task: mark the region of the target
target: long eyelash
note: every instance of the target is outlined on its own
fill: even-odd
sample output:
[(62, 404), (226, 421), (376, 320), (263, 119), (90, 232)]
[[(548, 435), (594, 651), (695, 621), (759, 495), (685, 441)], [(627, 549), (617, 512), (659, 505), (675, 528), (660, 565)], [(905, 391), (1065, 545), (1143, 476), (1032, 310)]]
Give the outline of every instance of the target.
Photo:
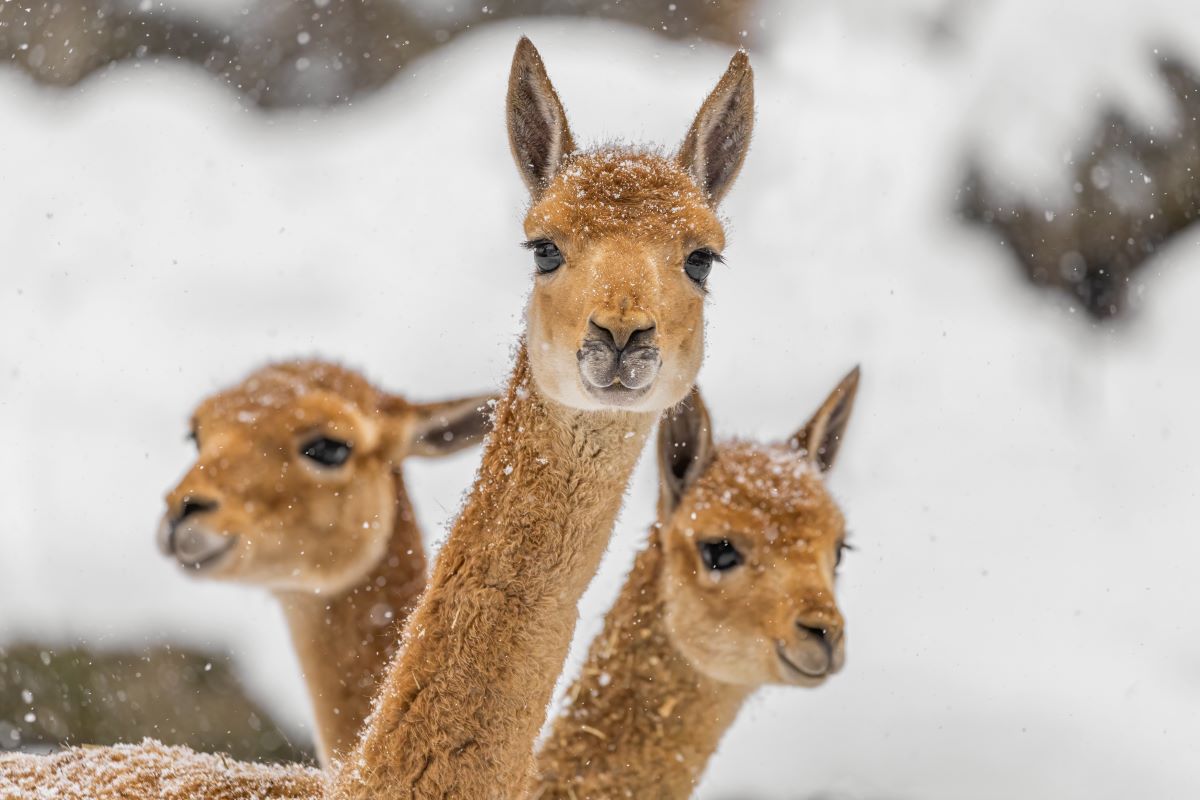
[(725, 257), (721, 254), (713, 251), (709, 251), (714, 261), (715, 262), (724, 265), (727, 263)]
[(858, 549), (844, 538), (839, 544), (838, 550), (836, 554), (835, 563), (835, 572), (844, 559), (845, 552), (853, 552)]
[(527, 250), (531, 250), (542, 244), (550, 243), (550, 240), (545, 238), (540, 238), (538, 239), (528, 240), (521, 242), (519, 246)]

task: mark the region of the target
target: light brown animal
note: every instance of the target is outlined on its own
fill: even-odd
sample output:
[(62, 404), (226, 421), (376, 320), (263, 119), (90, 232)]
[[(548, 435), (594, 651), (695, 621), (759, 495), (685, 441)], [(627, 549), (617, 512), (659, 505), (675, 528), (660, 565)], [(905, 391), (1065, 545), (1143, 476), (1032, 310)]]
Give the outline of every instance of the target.
[(667, 413), (660, 428), (658, 453), (661, 491), (659, 518), (590, 652), (539, 755), (531, 798), (683, 798), (691, 795), (719, 741), (747, 697), (762, 684), (816, 686), (841, 668), (844, 660), (844, 621), (835, 601), (835, 572), (846, 542), (843, 517), (821, 478), (833, 462), (854, 402), (859, 376), (855, 369), (839, 385), (800, 432), (781, 443), (766, 445), (735, 441), (714, 446), (708, 414), (698, 392), (676, 411)]
[(577, 151), (565, 115), (535, 47), (523, 38), (514, 57), (508, 95), (509, 142), (533, 200), (524, 225), (538, 273), (529, 303), (526, 336), (473, 492), (437, 560), (430, 585), (407, 628), (404, 649), (392, 668), (362, 742), (335, 782), (337, 798), (495, 798), (521, 795), (532, 770), (532, 747), (573, 634), (579, 597), (595, 573), (644, 439), (659, 412), (686, 397), (702, 358), (704, 279), (725, 238), (714, 210), (739, 169), (750, 137), (753, 83), (746, 55), (740, 52), (701, 109), (676, 159), (636, 150)]
[[(596, 569), (637, 457), (659, 411), (678, 403), (690, 389), (702, 354), (704, 282), (725, 240), (714, 210), (742, 166), (753, 119), (752, 75), (746, 55), (739, 52), (701, 110), (674, 158), (632, 148), (577, 152), (561, 106), (533, 44), (522, 38), (514, 58), (509, 90), (509, 134), (515, 158), (534, 200), (524, 223), (537, 270), (527, 315), (527, 329), (474, 489), (441, 552), (428, 588), (406, 629), (404, 648), (391, 666), (360, 745), (333, 778), (327, 798), (488, 798), (521, 795), (533, 768), (532, 748), (574, 628), (578, 598)], [(162, 773), (171, 759), (152, 756), (157, 768), (121, 772), (122, 786), (85, 768), (77, 771), (80, 795), (99, 799), (164, 797)], [(54, 764), (32, 756), (0, 757), (0, 790), (7, 776), (20, 776), (22, 789), (55, 780), (53, 770), (100, 758), (89, 750), (75, 750)], [(321, 780), (305, 772), (312, 797), (321, 796)], [(221, 797), (238, 797), (236, 782)]]
[(400, 628), (425, 586), (425, 557), (420, 530), (405, 488), (401, 464), (409, 455), (442, 456), (479, 442), (490, 423), (492, 397), (482, 396), (418, 405), (374, 388), (362, 375), (330, 363), (310, 360), (279, 363), (257, 370), (240, 383), (201, 402), (192, 416), (192, 436), (200, 452), (195, 463), (169, 495), (159, 532), (160, 547), (196, 577), (252, 584), (270, 589), (282, 605), (314, 709), (321, 762), (352, 747), (370, 708), (370, 699), (399, 639)]

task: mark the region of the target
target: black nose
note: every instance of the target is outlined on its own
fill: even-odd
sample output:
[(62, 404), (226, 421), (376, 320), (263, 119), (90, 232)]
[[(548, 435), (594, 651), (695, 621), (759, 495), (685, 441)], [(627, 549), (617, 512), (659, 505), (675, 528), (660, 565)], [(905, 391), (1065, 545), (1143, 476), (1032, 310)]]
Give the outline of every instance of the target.
[(179, 513), (174, 521), (178, 523), (195, 514), (213, 510), (218, 506), (217, 502), (208, 499), (189, 496), (184, 498)]
[(623, 329), (615, 332), (589, 319), (589, 334), (588, 339), (600, 342), (617, 353), (637, 348), (652, 347), (656, 328), (654, 324), (638, 329)]

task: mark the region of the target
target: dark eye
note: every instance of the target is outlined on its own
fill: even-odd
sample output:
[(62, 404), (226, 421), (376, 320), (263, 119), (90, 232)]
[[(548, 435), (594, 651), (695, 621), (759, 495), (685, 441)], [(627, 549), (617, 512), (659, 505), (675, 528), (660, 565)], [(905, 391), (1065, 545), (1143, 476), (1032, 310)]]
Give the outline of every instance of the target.
[(320, 437), (310, 441), (302, 447), (301, 452), (305, 457), (325, 467), (335, 467), (343, 465), (348, 459), (352, 451), (352, 446), (346, 442), (326, 437)]
[(726, 571), (743, 563), (743, 557), (733, 544), (728, 539), (704, 540), (698, 546), (702, 560), (707, 568), (712, 571)]
[(846, 551), (853, 551), (855, 548), (850, 544), (844, 541), (838, 543), (835, 559), (835, 568), (841, 564), (845, 550)]
[(564, 258), (557, 246), (549, 240), (536, 240), (526, 244), (533, 252), (536, 267), (539, 272), (544, 274), (553, 272), (564, 263)]
[(191, 429), (188, 433), (185, 438), (186, 441), (189, 441), (199, 449), (199, 444), (198, 435), (195, 429)]
[(698, 284), (704, 284), (710, 272), (716, 256), (712, 251), (705, 249), (700, 249), (692, 252), (685, 261), (685, 271), (689, 277)]

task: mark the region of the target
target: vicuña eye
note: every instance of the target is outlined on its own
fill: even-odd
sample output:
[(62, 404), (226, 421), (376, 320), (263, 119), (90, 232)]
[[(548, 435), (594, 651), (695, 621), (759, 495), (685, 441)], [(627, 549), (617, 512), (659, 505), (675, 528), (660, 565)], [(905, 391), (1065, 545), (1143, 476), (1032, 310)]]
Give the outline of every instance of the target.
[(723, 571), (731, 569), (743, 563), (743, 557), (734, 545), (727, 539), (713, 539), (699, 542), (698, 546), (701, 558), (707, 568), (712, 571)]
[(343, 465), (348, 459), (352, 451), (352, 446), (348, 442), (326, 437), (318, 437), (306, 443), (301, 449), (301, 453), (307, 458), (325, 467), (335, 467)]
[(686, 258), (684, 267), (688, 277), (698, 284), (703, 285), (711, 271), (713, 262), (718, 259), (716, 254), (710, 250), (702, 248), (694, 251)]
[(842, 562), (843, 556), (846, 551), (854, 551), (854, 546), (845, 541), (841, 541), (838, 545), (836, 553), (835, 564), (835, 569)]
[(563, 264), (565, 259), (558, 247), (553, 242), (544, 239), (527, 242), (525, 246), (533, 251), (536, 268), (540, 273), (545, 274), (553, 272)]

